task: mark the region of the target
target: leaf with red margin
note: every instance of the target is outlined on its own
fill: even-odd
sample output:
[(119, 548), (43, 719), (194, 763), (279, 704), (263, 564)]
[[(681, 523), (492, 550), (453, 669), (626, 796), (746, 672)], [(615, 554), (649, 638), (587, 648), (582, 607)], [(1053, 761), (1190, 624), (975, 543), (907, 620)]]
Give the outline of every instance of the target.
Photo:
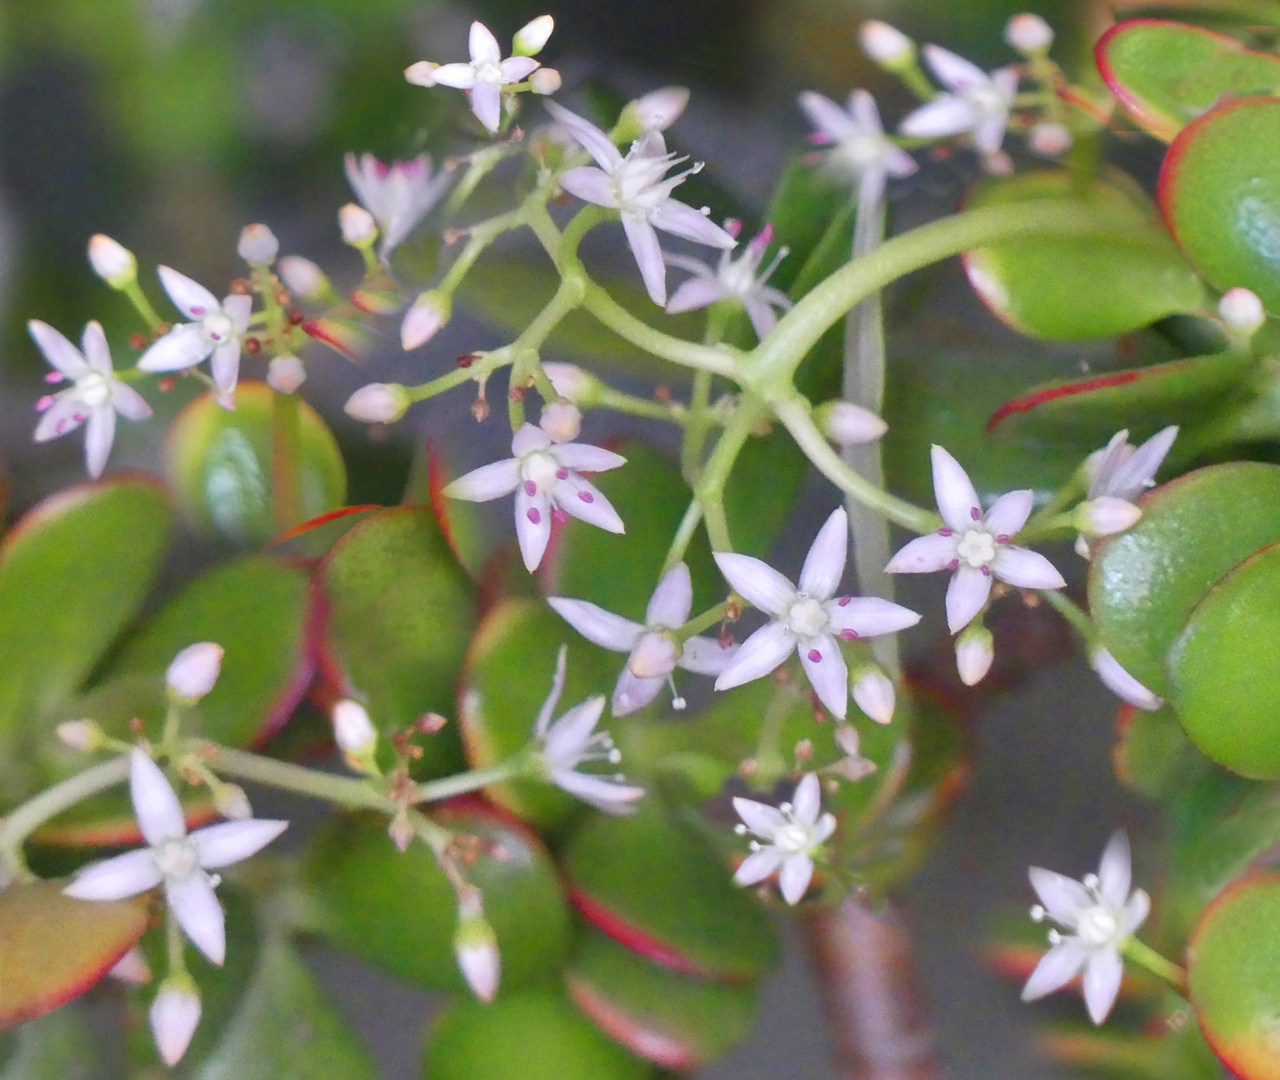
[(1093, 51), (1102, 79), (1134, 122), (1156, 137), (1170, 143), (1184, 126), (1226, 100), (1272, 94), (1280, 90), (1280, 58), (1248, 49), (1236, 39), (1195, 26), (1158, 19), (1136, 19), (1117, 24), (1100, 38)]
[(383, 508), (375, 503), (342, 507), (309, 519), (281, 533), (265, 545), (264, 549), (285, 560), (297, 560), (305, 565), (310, 565), (324, 557), (348, 530), (366, 519), (368, 515)]
[(986, 422), (987, 433), (1007, 435), (1029, 432), (1091, 436), (1100, 446), (1118, 430), (1126, 427), (1137, 440), (1170, 423), (1184, 424), (1204, 417), (1206, 411), (1243, 387), (1255, 364), (1247, 353), (1228, 351), (1074, 380), (1057, 380), (1039, 385), (1003, 405)]
[(375, 335), (364, 325), (352, 319), (325, 316), (307, 320), (301, 324), (301, 328), (308, 336), (326, 345), (353, 363), (362, 364), (372, 351), (376, 341)]
[(79, 996), (97, 982), (138, 941), (149, 923), (150, 902), (144, 897), (106, 903), (93, 903), (65, 898), (58, 883), (42, 882), (34, 884), (14, 884), (0, 893), (0, 1031), (36, 1018)]

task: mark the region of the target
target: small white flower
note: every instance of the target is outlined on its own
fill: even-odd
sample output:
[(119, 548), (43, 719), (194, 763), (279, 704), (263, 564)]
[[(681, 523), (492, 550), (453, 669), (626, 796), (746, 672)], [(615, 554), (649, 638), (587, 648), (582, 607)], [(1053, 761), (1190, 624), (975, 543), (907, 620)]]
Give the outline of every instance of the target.
[[(1108, 499), (1120, 500), (1130, 504), (1154, 485), (1154, 478), (1177, 436), (1178, 428), (1175, 424), (1162, 429), (1137, 448), (1127, 443), (1128, 431), (1124, 429), (1113, 436), (1106, 447), (1089, 455), (1084, 466), (1089, 481), (1085, 500), (1092, 502)], [(1076, 552), (1087, 559), (1090, 551), (1088, 539), (1082, 535), (1076, 540)], [(1116, 521), (1123, 519), (1115, 514), (1120, 508), (1113, 507), (1109, 516)], [(1095, 530), (1096, 536), (1106, 534)]]
[(813, 141), (830, 148), (825, 156), (825, 167), (841, 181), (858, 184), (860, 207), (878, 207), (888, 177), (901, 178), (913, 174), (919, 168), (910, 155), (885, 136), (874, 98), (867, 91), (859, 89), (850, 93), (847, 111), (824, 95), (807, 91), (800, 95), (799, 103), (814, 128)]
[(98, 724), (90, 719), (68, 720), (58, 724), (54, 730), (59, 741), (67, 748), (80, 753), (89, 752), (96, 749), (105, 742), (105, 736)]
[(1127, 672), (1107, 649), (1098, 646), (1090, 655), (1090, 663), (1105, 686), (1126, 702), (1147, 711), (1156, 711), (1162, 707), (1164, 701)]
[(219, 676), (224, 653), (220, 645), (210, 642), (202, 642), (186, 647), (178, 653), (168, 667), (166, 674), (166, 685), (171, 695), (179, 701), (189, 704), (199, 701), (212, 690)]
[(1028, 145), (1033, 152), (1046, 157), (1057, 158), (1067, 152), (1073, 144), (1073, 136), (1067, 127), (1058, 122), (1041, 122), (1034, 125), (1028, 135)]
[(557, 394), (579, 407), (590, 407), (599, 396), (601, 385), (593, 375), (578, 366), (566, 362), (551, 361), (543, 363), (542, 367)]
[(512, 458), (495, 462), (465, 474), (444, 488), (445, 496), (475, 502), (484, 502), (515, 493), (515, 525), (524, 565), (531, 572), (539, 566), (549, 540), (553, 515), (564, 521), (566, 514), (617, 534), (625, 532), (624, 524), (604, 495), (579, 474), (583, 472), (603, 472), (623, 466), (626, 459), (615, 453), (585, 443), (555, 443), (545, 431), (526, 423), (512, 438)]
[(94, 273), (114, 288), (121, 288), (135, 280), (137, 267), (135, 255), (109, 236), (97, 234), (91, 237), (88, 246), (88, 258)]
[(555, 443), (569, 443), (577, 438), (581, 431), (582, 413), (572, 402), (564, 402), (552, 402), (544, 406), (539, 417), (539, 427), (550, 436)]
[(478, 21), (471, 24), (469, 40), (470, 62), (437, 65), (424, 61), (413, 64), (405, 72), (405, 79), (413, 84), (425, 86), (443, 85), (469, 92), (471, 111), (488, 131), (497, 133), (501, 117), (502, 87), (520, 82), (528, 77), (539, 67), (539, 63), (528, 56), (514, 56), (503, 60), (496, 37)]
[(964, 628), (984, 607), (990, 594), (993, 578), (1017, 587), (1036, 589), (1065, 588), (1065, 581), (1049, 561), (1036, 552), (1010, 544), (1031, 513), (1034, 494), (1026, 489), (1003, 494), (983, 516), (975, 489), (961, 465), (943, 448), (934, 444), (931, 451), (934, 490), (944, 527), (936, 533), (915, 539), (900, 550), (885, 568), (887, 573), (924, 573), (945, 570), (954, 572), (946, 595), (947, 625), (953, 634)]
[(359, 202), (372, 216), (381, 232), (380, 255), (385, 259), (393, 249), (403, 241), (439, 200), (451, 180), (449, 172), (441, 172), (433, 176), (431, 158), (425, 154), (409, 161), (394, 161), (389, 166), (368, 153), (358, 156), (349, 152), (344, 159), (346, 177)]
[(836, 820), (831, 813), (821, 813), (820, 788), (816, 774), (808, 773), (797, 784), (793, 803), (784, 803), (778, 807), (739, 797), (733, 798), (733, 805), (744, 824), (736, 828), (740, 835), (749, 831), (760, 839), (751, 842), (752, 853), (740, 865), (734, 875), (734, 882), (744, 886), (758, 883), (777, 872), (780, 891), (788, 904), (795, 905), (802, 899), (812, 878), (814, 853), (835, 830)]
[(880, 438), (888, 431), (888, 425), (878, 414), (862, 406), (842, 400), (826, 403), (815, 410), (814, 418), (826, 437), (841, 446), (864, 444)]
[(531, 75), (529, 79), (531, 92), (537, 95), (546, 96), (553, 94), (559, 91), (562, 85), (562, 77), (556, 69), (545, 67), (541, 67)]
[(715, 690), (729, 689), (769, 674), (795, 650), (820, 701), (838, 720), (846, 717), (849, 689), (847, 667), (836, 638), (855, 639), (899, 631), (916, 624), (921, 616), (890, 601), (873, 597), (835, 596), (847, 559), (848, 525), (845, 509), (837, 508), (822, 527), (808, 553), (797, 586), (759, 559), (732, 553), (716, 553), (717, 564), (734, 591), (769, 616), (772, 620), (749, 636), (716, 681)]
[(108, 977), (129, 986), (143, 986), (151, 981), (152, 975), (150, 967), (142, 951), (136, 946), (127, 951), (108, 972)]
[(679, 563), (662, 578), (649, 601), (643, 625), (610, 613), (594, 604), (578, 599), (548, 597), (548, 603), (576, 630), (593, 643), (609, 650), (629, 653), (627, 663), (619, 677), (612, 697), (611, 708), (614, 716), (623, 716), (643, 708), (654, 699), (677, 666), (697, 674), (719, 675), (735, 651), (723, 648), (714, 639), (693, 636), (678, 647), (671, 635), (688, 620), (692, 602), (692, 585), (687, 565)]
[(344, 242), (355, 248), (369, 248), (378, 237), (378, 227), (373, 215), (363, 207), (354, 203), (348, 203), (340, 207), (338, 214), (340, 230)]
[(130, 788), (135, 815), (148, 847), (86, 866), (62, 892), (71, 898), (89, 901), (114, 901), (137, 895), (163, 884), (168, 910), (191, 942), (214, 964), (220, 966), (225, 958), (225, 919), (214, 892), (219, 879), (206, 871), (231, 865), (254, 854), (278, 836), (289, 823), (273, 819), (224, 822), (187, 834), (182, 808), (172, 787), (156, 764), (139, 748), (131, 751)]
[(275, 259), (279, 250), (279, 242), (269, 227), (263, 224), (251, 224), (244, 227), (238, 242), (237, 249), (238, 255), (252, 266), (269, 266)]
[(372, 753), (377, 743), (377, 734), (364, 707), (357, 701), (350, 699), (341, 699), (332, 707), (331, 714), (336, 744), (345, 754), (359, 758)]
[(924, 50), (925, 59), (936, 78), (951, 92), (943, 94), (909, 114), (899, 125), (899, 133), (912, 138), (936, 138), (970, 132), (976, 147), (984, 156), (995, 156), (1000, 149), (1018, 84), (1018, 72), (1012, 68), (1003, 68), (988, 74), (967, 60), (935, 45), (925, 45)]
[(672, 177), (665, 177), (669, 168), (685, 160), (667, 152), (661, 132), (652, 128), (633, 143), (625, 159), (605, 133), (581, 117), (551, 101), (546, 104), (554, 119), (590, 154), (599, 167), (584, 166), (568, 169), (560, 178), (561, 188), (584, 201), (618, 210), (627, 239), (651, 299), (661, 307), (666, 302), (665, 265), (655, 229), (717, 248), (733, 248), (737, 243), (731, 235), (707, 219), (706, 214), (673, 199), (670, 193), (689, 175), (701, 168), (700, 164)]
[(534, 737), (540, 745), (538, 756), (548, 781), (567, 793), (611, 814), (626, 814), (632, 811), (630, 804), (644, 795), (644, 789), (626, 785), (621, 774), (603, 775), (579, 772), (577, 767), (585, 763), (601, 761), (617, 766), (621, 758), (607, 733), (593, 731), (603, 713), (605, 698), (601, 695), (595, 696), (570, 709), (553, 724), (552, 717), (564, 688), (567, 648), (562, 646), (559, 652), (551, 690), (540, 711), (534, 727)]
[(96, 320), (87, 323), (82, 338), (82, 351), (51, 326), (37, 320), (28, 322), (29, 333), (55, 372), (45, 377), (50, 383), (71, 379), (73, 384), (54, 395), (43, 397), (36, 407), (43, 413), (33, 435), (35, 442), (44, 442), (68, 433), (86, 423), (85, 455), (87, 472), (96, 480), (104, 470), (114, 438), (116, 413), (137, 421), (152, 416), (152, 409), (138, 392), (115, 377), (108, 345), (101, 325)]
[[(734, 300), (744, 309), (758, 338), (762, 339), (775, 327), (777, 319), (774, 309), (789, 310), (793, 303), (784, 293), (766, 284), (789, 249), (785, 247), (779, 249), (771, 263), (761, 272), (760, 267), (774, 234), (773, 224), (767, 224), (735, 260), (728, 249), (722, 252), (718, 267), (714, 270), (699, 260), (679, 255), (667, 255), (664, 260), (669, 264), (688, 271), (695, 275), (677, 288), (665, 307), (666, 313), (675, 314), (707, 307), (721, 300)], [(742, 223), (731, 219), (726, 224), (726, 232), (736, 239)]]
[(191, 279), (163, 265), (158, 272), (164, 287), (175, 306), (194, 322), (177, 325), (152, 345), (139, 360), (137, 367), (146, 372), (172, 372), (192, 367), (212, 355), (211, 374), (219, 392), (219, 403), (231, 408), (238, 377), (242, 338), (248, 328), (253, 298), (242, 294), (229, 295), (220, 304), (212, 293)]
[(1096, 1025), (1104, 1022), (1119, 992), (1123, 968), (1121, 948), (1146, 919), (1150, 905), (1149, 897), (1141, 888), (1130, 895), (1131, 867), (1129, 843), (1123, 831), (1115, 832), (1103, 854), (1097, 875), (1087, 875), (1082, 882), (1036, 866), (1029, 869), (1029, 878), (1042, 904), (1032, 908), (1032, 919), (1038, 922), (1047, 917), (1068, 933), (1050, 930), (1051, 949), (1040, 961), (1021, 992), (1023, 1001), (1034, 1001), (1062, 987), (1083, 970), (1083, 995), (1091, 1018)]
[(1218, 304), (1219, 314), (1230, 329), (1245, 335), (1250, 335), (1260, 328), (1265, 321), (1266, 315), (1260, 299), (1254, 292), (1242, 287), (1235, 287), (1224, 293)]
[(411, 351), (428, 342), (451, 318), (451, 302), (447, 296), (435, 290), (429, 290), (421, 293), (407, 311), (401, 325), (401, 344), (404, 351)]

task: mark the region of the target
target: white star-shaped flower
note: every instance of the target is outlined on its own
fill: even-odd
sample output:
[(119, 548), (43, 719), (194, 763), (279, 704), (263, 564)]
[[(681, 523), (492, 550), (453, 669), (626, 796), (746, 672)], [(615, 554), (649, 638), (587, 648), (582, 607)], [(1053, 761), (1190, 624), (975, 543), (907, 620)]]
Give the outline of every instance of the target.
[(35, 442), (44, 442), (68, 433), (86, 423), (85, 454), (87, 472), (95, 479), (102, 475), (114, 438), (116, 412), (132, 420), (143, 420), (152, 416), (152, 409), (138, 392), (115, 377), (108, 344), (101, 326), (96, 320), (87, 323), (82, 338), (82, 352), (58, 331), (41, 321), (31, 320), (28, 324), (29, 333), (55, 371), (45, 378), (52, 383), (72, 379), (72, 385), (53, 395), (43, 397), (36, 407), (43, 413), (33, 435)]
[[(1118, 432), (1104, 448), (1089, 455), (1084, 466), (1089, 480), (1086, 501), (1091, 504), (1110, 501), (1131, 504), (1155, 483), (1154, 478), (1177, 436), (1178, 426), (1166, 426), (1137, 448), (1127, 442), (1128, 429)], [(1082, 557), (1088, 558), (1090, 554), (1089, 539), (1083, 535), (1077, 538), (1075, 549)]]
[(814, 853), (835, 830), (836, 820), (831, 813), (821, 813), (820, 787), (816, 774), (809, 773), (804, 776), (796, 787), (793, 802), (776, 807), (737, 796), (732, 802), (743, 823), (735, 829), (741, 836), (749, 831), (760, 839), (751, 842), (752, 853), (740, 865), (734, 875), (734, 882), (745, 886), (755, 884), (777, 872), (780, 891), (788, 904), (795, 905), (802, 899), (812, 878)]
[(837, 508), (822, 527), (808, 553), (797, 586), (761, 560), (735, 553), (716, 553), (716, 563), (734, 591), (770, 617), (771, 621), (748, 637), (716, 681), (715, 690), (725, 690), (767, 675), (797, 650), (808, 679), (821, 702), (838, 720), (846, 717), (849, 690), (848, 670), (836, 638), (855, 639), (899, 631), (918, 623), (920, 615), (882, 598), (835, 596), (847, 559), (848, 525), (845, 509)]
[(1010, 492), (996, 500), (984, 517), (972, 482), (957, 461), (943, 448), (934, 444), (931, 451), (934, 490), (944, 527), (936, 533), (915, 539), (900, 550), (885, 568), (888, 573), (922, 573), (943, 570), (954, 571), (945, 599), (949, 630), (955, 634), (970, 622), (986, 605), (994, 578), (1017, 587), (1037, 589), (1065, 588), (1065, 580), (1045, 557), (1010, 543), (1029, 517), (1033, 504), (1033, 494), (1029, 489)]
[(380, 254), (385, 259), (396, 246), (400, 244), (437, 203), (450, 181), (450, 174), (443, 171), (434, 175), (430, 157), (425, 154), (408, 161), (394, 161), (388, 166), (369, 153), (358, 156), (349, 152), (344, 159), (345, 172), (350, 186), (361, 204), (375, 219), (381, 235)]
[(608, 450), (582, 443), (555, 443), (545, 431), (526, 423), (511, 440), (513, 457), (478, 468), (450, 483), (444, 490), (445, 496), (475, 502), (489, 501), (515, 492), (515, 526), (524, 564), (531, 573), (539, 565), (549, 542), (552, 516), (572, 516), (616, 534), (626, 532), (621, 519), (603, 494), (580, 476), (579, 472), (601, 472), (621, 467), (627, 459)]
[[(791, 300), (778, 289), (768, 287), (767, 282), (789, 249), (782, 247), (763, 273), (759, 268), (775, 234), (772, 224), (767, 224), (735, 260), (727, 249), (722, 253), (718, 267), (714, 270), (699, 260), (679, 255), (666, 255), (665, 262), (693, 273), (694, 277), (682, 283), (670, 298), (665, 309), (671, 315), (707, 307), (720, 300), (734, 300), (743, 307), (758, 338), (763, 339), (776, 325), (777, 318), (774, 309), (787, 310), (792, 306)], [(732, 220), (726, 223), (726, 231), (735, 239), (741, 227), (741, 222)]]
[(901, 178), (913, 174), (919, 168), (913, 158), (885, 136), (874, 97), (865, 90), (857, 89), (849, 95), (847, 111), (824, 95), (806, 91), (799, 96), (799, 103), (814, 128), (813, 141), (830, 148), (825, 156), (825, 166), (842, 181), (859, 183), (859, 205), (874, 206), (879, 204), (888, 177)]
[(224, 822), (188, 834), (180, 801), (160, 769), (143, 750), (134, 748), (130, 760), (130, 792), (139, 827), (149, 847), (129, 852), (85, 867), (62, 892), (69, 897), (89, 901), (112, 901), (134, 896), (163, 884), (168, 910), (191, 942), (215, 965), (221, 965), (225, 957), (225, 919), (214, 890), (219, 878), (206, 872), (242, 861), (266, 846), (287, 827), (287, 821), (254, 819)]
[(477, 21), (471, 24), (469, 39), (470, 62), (439, 65), (424, 61), (413, 64), (405, 72), (406, 81), (423, 86), (443, 85), (469, 92), (471, 111), (490, 133), (498, 130), (501, 118), (502, 87), (518, 83), (527, 78), (541, 65), (529, 56), (514, 56), (503, 60), (497, 39), (484, 25)]
[(614, 716), (623, 716), (643, 708), (655, 698), (676, 667), (704, 675), (719, 675), (734, 654), (734, 648), (725, 648), (712, 638), (692, 636), (679, 646), (672, 636), (688, 619), (692, 602), (691, 578), (687, 566), (680, 562), (662, 578), (649, 601), (643, 625), (613, 614), (590, 602), (571, 598), (549, 597), (548, 602), (571, 626), (594, 644), (610, 650), (629, 654), (612, 696), (611, 707)]
[(737, 243), (728, 232), (711, 222), (705, 213), (671, 198), (671, 192), (689, 175), (701, 168), (700, 164), (672, 177), (665, 177), (669, 168), (687, 159), (668, 153), (661, 132), (651, 129), (633, 143), (625, 159), (605, 133), (581, 117), (551, 101), (546, 103), (554, 119), (590, 154), (599, 167), (583, 166), (568, 169), (560, 178), (560, 186), (569, 193), (591, 203), (618, 210), (627, 239), (651, 299), (660, 306), (666, 303), (665, 266), (655, 229), (718, 248), (732, 249)]
[(177, 325), (152, 345), (138, 361), (138, 369), (149, 372), (170, 372), (190, 368), (212, 355), (211, 373), (219, 394), (219, 403), (231, 408), (238, 376), (242, 337), (247, 332), (253, 299), (245, 294), (230, 294), (220, 304), (213, 294), (193, 280), (165, 266), (158, 269), (162, 284), (175, 306), (194, 322)]
[(1041, 921), (1047, 916), (1067, 933), (1051, 930), (1048, 937), (1053, 947), (1040, 961), (1022, 990), (1023, 1001), (1034, 1001), (1062, 987), (1083, 970), (1083, 995), (1091, 1018), (1096, 1025), (1105, 1021), (1119, 992), (1123, 968), (1121, 948), (1146, 919), (1151, 904), (1148, 896), (1141, 888), (1130, 895), (1131, 873), (1130, 847), (1124, 831), (1114, 833), (1103, 854), (1097, 875), (1089, 874), (1081, 882), (1036, 866), (1029, 869), (1030, 881), (1042, 904), (1032, 908), (1032, 920)]
[(538, 753), (547, 780), (567, 793), (611, 814), (626, 814), (632, 811), (630, 804), (644, 795), (644, 789), (626, 785), (621, 774), (606, 775), (578, 772), (578, 767), (585, 763), (602, 761), (615, 766), (620, 763), (620, 755), (607, 733), (593, 731), (603, 713), (605, 698), (601, 695), (593, 696), (569, 710), (552, 723), (552, 718), (564, 688), (567, 647), (562, 646), (559, 652), (551, 690), (540, 711), (534, 727), (534, 735), (541, 747)]
[(930, 44), (924, 46), (923, 55), (933, 74), (951, 92), (943, 94), (912, 112), (899, 124), (899, 132), (908, 137), (931, 138), (970, 132), (975, 145), (984, 156), (992, 157), (1000, 151), (1012, 104), (1017, 92), (1019, 77), (1015, 68), (1003, 68), (987, 74), (969, 61), (945, 49)]

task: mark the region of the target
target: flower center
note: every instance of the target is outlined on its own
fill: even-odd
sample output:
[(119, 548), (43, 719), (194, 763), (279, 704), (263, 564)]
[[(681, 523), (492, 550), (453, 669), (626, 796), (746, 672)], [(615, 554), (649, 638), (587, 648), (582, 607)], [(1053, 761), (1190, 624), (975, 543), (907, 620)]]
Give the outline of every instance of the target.
[(186, 837), (165, 841), (154, 849), (154, 857), (158, 868), (164, 877), (175, 879), (185, 879), (198, 867), (198, 860), (195, 847)]
[(201, 322), (201, 331), (207, 339), (216, 343), (224, 342), (233, 336), (234, 328), (232, 321), (226, 314), (216, 313), (205, 316)]
[(500, 65), (491, 62), (487, 62), (478, 65), (474, 68), (476, 80), (483, 82), (498, 85), (502, 83), (502, 75)]
[(880, 137), (868, 134), (856, 134), (841, 140), (837, 152), (844, 161), (855, 170), (859, 171), (880, 161), (884, 156), (884, 140)]
[(1083, 943), (1090, 946), (1099, 947), (1114, 941), (1119, 927), (1115, 915), (1105, 907), (1093, 906), (1080, 913), (1076, 930), (1077, 935)]
[(994, 116), (1004, 111), (1007, 106), (1004, 96), (995, 86), (987, 85), (972, 88), (964, 92), (963, 96), (973, 108), (985, 117)]
[(521, 476), (527, 485), (532, 483), (536, 490), (549, 491), (555, 483), (560, 466), (553, 456), (543, 451), (533, 451), (521, 461)]
[(96, 372), (84, 376), (76, 382), (75, 396), (85, 405), (94, 410), (105, 405), (109, 402), (111, 395), (109, 381), (106, 376)]
[(996, 556), (996, 540), (992, 534), (982, 529), (968, 529), (956, 546), (957, 557), (972, 568), (979, 569), (992, 563)]
[(774, 847), (785, 854), (795, 854), (808, 851), (812, 846), (809, 830), (800, 824), (790, 823), (776, 830), (771, 841)]
[(804, 638), (813, 638), (826, 629), (829, 624), (829, 617), (824, 607), (818, 600), (802, 595), (790, 606), (786, 614), (786, 627), (798, 636)]

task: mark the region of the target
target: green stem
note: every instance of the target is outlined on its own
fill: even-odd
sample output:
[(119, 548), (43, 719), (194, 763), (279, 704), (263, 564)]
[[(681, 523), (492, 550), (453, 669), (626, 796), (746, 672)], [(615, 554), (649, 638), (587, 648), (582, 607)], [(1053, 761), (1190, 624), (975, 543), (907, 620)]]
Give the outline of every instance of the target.
[(1135, 938), (1129, 938), (1121, 948), (1125, 956), (1161, 979), (1185, 997), (1188, 992), (1188, 979), (1187, 972)]
[(487, 768), (478, 769), (437, 780), (421, 783), (414, 789), (414, 801), (419, 803), (441, 801), (515, 779), (527, 772), (530, 758), (526, 752), (519, 752), (514, 756)]
[(1038, 593), (1049, 606), (1062, 615), (1083, 640), (1086, 649), (1092, 648), (1097, 636), (1096, 630), (1089, 615), (1085, 612), (1060, 590), (1038, 590)]
[(737, 381), (738, 361), (742, 354), (726, 346), (709, 347), (669, 335), (652, 327), (635, 316), (620, 305), (599, 285), (588, 282), (583, 306), (601, 323), (620, 337), (657, 357), (687, 368), (711, 372)]
[(701, 633), (723, 621), (732, 598), (711, 608), (685, 623), (675, 634), (679, 641), (684, 642), (689, 638)]
[(140, 286), (135, 278), (121, 289), (153, 332), (163, 325), (163, 321), (142, 291)]
[(703, 510), (701, 500), (695, 496), (689, 504), (673, 539), (662, 568), (663, 576), (682, 560), (697, 528), (703, 518)]
[(364, 780), (338, 776), (286, 762), (260, 756), (249, 752), (212, 744), (201, 744), (196, 751), (209, 767), (221, 774), (314, 798), (350, 809), (370, 809), (393, 813), (400, 809), (398, 804)]
[(481, 381), (494, 371), (510, 362), (510, 353), (506, 349), (484, 354), (469, 367), (464, 368), (460, 367), (424, 384), (405, 388), (412, 402), (419, 402), (434, 397), (468, 381)]
[(691, 415), (682, 405), (650, 400), (625, 393), (603, 385), (592, 406), (596, 408), (603, 408), (633, 416), (667, 422), (685, 426), (691, 422)]
[(723, 501), (723, 494), (736, 459), (754, 429), (767, 415), (767, 409), (762, 401), (744, 394), (703, 468), (696, 492), (704, 517), (709, 538), (714, 551), (731, 552), (732, 548)]

